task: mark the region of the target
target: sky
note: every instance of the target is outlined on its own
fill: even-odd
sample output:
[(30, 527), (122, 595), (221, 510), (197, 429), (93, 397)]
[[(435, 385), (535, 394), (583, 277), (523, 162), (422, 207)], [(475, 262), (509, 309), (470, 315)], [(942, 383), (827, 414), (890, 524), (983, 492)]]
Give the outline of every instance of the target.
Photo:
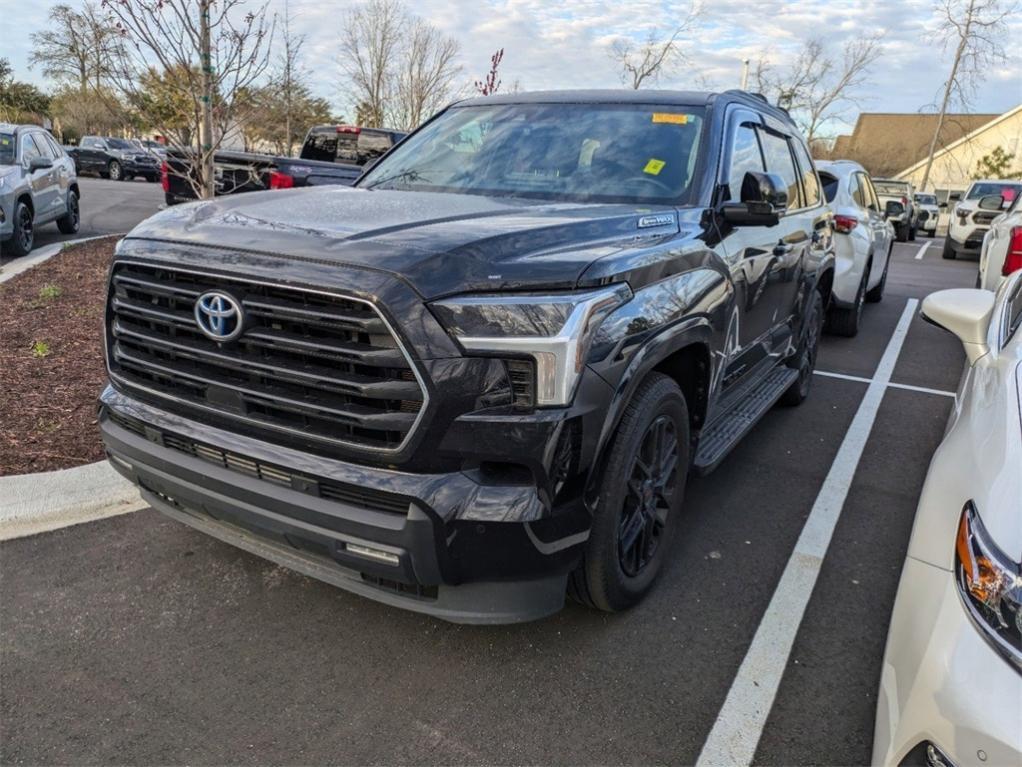
[[(696, 26), (682, 43), (689, 62), (661, 80), (657, 88), (722, 89), (740, 85), (743, 58), (764, 59), (779, 66), (808, 37), (818, 37), (838, 58), (844, 41), (866, 34), (883, 33), (882, 52), (870, 71), (869, 85), (858, 92), (859, 108), (851, 108), (845, 118), (853, 121), (857, 110), (876, 112), (934, 111), (951, 59), (935, 39), (936, 17), (932, 0), (782, 0), (772, 3), (753, 0), (713, 0), (704, 6)], [(691, 3), (656, 0), (419, 0), (406, 2), (409, 9), (460, 42), (461, 88), (469, 96), (472, 83), (486, 74), (491, 54), (501, 46), (506, 51), (500, 74), (505, 86), (517, 81), (523, 90), (621, 86), (620, 67), (611, 59), (610, 48), (617, 39), (643, 40), (652, 30), (668, 32), (691, 11)], [(295, 30), (306, 37), (304, 52), (314, 94), (327, 98), (339, 113), (352, 118), (350, 93), (338, 62), (338, 43), (346, 12), (358, 0), (289, 0)], [(0, 57), (10, 58), (17, 78), (47, 87), (40, 73), (29, 68), (30, 33), (45, 27), (52, 4), (45, 0), (0, 0)], [(1022, 102), (1022, 46), (1008, 44), (1009, 60), (992, 68), (973, 99), (973, 111), (1000, 113)], [(1022, 11), (1013, 16), (1006, 40), (1022, 40)], [(269, 11), (283, 12), (284, 0), (269, 0)], [(63, 0), (74, 7), (80, 0)]]

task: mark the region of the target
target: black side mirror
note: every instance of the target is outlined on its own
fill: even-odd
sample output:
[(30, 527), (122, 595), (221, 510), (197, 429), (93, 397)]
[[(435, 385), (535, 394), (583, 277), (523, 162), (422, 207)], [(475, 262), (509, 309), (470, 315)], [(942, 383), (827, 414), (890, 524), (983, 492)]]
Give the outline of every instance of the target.
[(736, 226), (775, 226), (779, 221), (779, 217), (787, 209), (788, 199), (786, 186), (782, 178), (776, 174), (753, 172), (746, 173), (742, 181), (740, 203), (729, 202), (722, 205), (721, 212), (724, 220)]
[(1001, 210), (1004, 201), (1001, 195), (997, 194), (983, 196), (978, 203), (978, 208), (985, 210)]
[(899, 201), (890, 200), (885, 204), (885, 216), (888, 218), (896, 218), (901, 216), (905, 211), (904, 205)]
[(40, 156), (35, 156), (30, 159), (29, 164), (29, 170), (32, 171), (52, 168), (53, 162), (48, 158)]

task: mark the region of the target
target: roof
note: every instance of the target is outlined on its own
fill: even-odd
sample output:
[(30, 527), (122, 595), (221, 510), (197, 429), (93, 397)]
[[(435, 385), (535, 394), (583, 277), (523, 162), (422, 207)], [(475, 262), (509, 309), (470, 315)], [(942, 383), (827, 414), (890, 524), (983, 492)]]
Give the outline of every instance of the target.
[[(896, 176), (905, 168), (925, 159), (937, 125), (938, 114), (902, 113), (861, 113), (851, 134), (839, 136), (829, 154), (833, 158), (848, 158), (859, 162), (874, 176)], [(997, 114), (947, 114), (938, 139), (938, 146), (945, 147), (1001, 116)]]
[[(970, 132), (943, 146), (935, 153), (935, 157), (953, 150), (957, 147), (968, 142), (981, 133), (1018, 114), (1022, 113), (1022, 103), (1014, 108), (978, 126)], [(924, 156), (897, 174), (901, 176), (910, 174), (922, 167), (928, 157)]]
[(556, 90), (510, 93), (500, 93), (488, 96), (479, 96), (457, 102), (456, 106), (469, 106), (503, 104), (554, 103), (609, 103), (675, 106), (707, 106), (717, 99), (744, 103), (758, 110), (771, 114), (781, 120), (790, 123), (791, 119), (786, 111), (771, 104), (760, 94), (734, 89), (721, 92), (632, 89), (608, 89)]

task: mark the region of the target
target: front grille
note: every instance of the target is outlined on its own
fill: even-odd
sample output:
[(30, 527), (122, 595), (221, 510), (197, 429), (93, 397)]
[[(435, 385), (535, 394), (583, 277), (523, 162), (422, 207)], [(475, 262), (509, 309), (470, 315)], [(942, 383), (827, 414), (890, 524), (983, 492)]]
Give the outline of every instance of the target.
[(973, 216), (973, 223), (977, 225), (989, 225), (999, 214), (999, 212), (991, 211), (977, 211)]
[(408, 497), (399, 494), (312, 476), (273, 465), (245, 456), (150, 427), (135, 419), (123, 416), (109, 409), (108, 417), (120, 427), (161, 444), (165, 447), (209, 462), (230, 470), (276, 485), (293, 489), (314, 496), (363, 508), (392, 514), (407, 515), (410, 501)]
[[(398, 450), (407, 441), (425, 405), (426, 395), (409, 360), (384, 319), (371, 304), (353, 298), (154, 265), (118, 263), (113, 270), (108, 309), (108, 364), (114, 381), (159, 398), (172, 410), (194, 415), (209, 414), (246, 428), (304, 444), (308, 439), (378, 451)], [(193, 311), (197, 297), (210, 290), (223, 290), (240, 301), (247, 319), (241, 337), (231, 342), (215, 342), (199, 331)]]

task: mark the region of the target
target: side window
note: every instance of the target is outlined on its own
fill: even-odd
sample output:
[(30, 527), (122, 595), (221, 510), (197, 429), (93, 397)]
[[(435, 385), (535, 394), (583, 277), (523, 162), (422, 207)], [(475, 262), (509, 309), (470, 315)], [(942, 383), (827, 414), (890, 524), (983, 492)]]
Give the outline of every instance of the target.
[(856, 205), (862, 208), (868, 207), (867, 198), (867, 194), (862, 185), (861, 180), (861, 174), (857, 173), (852, 173), (849, 178), (849, 193)]
[(779, 175), (787, 188), (789, 208), (796, 209), (803, 206), (801, 196), (801, 190), (788, 141), (784, 136), (761, 130), (760, 135), (766, 162), (767, 172)]
[(49, 138), (46, 134), (40, 133), (33, 134), (36, 145), (42, 156), (52, 160), (56, 159), (59, 155)]
[(803, 143), (796, 139), (791, 142), (802, 173), (802, 183), (805, 195), (805, 204), (809, 207), (815, 206), (821, 202), (820, 191), (820, 183), (812, 161)]
[(52, 156), (54, 159), (62, 157), (65, 154), (62, 148), (50, 134), (43, 134), (50, 147)]
[(732, 145), (729, 172), (728, 171), (729, 192), (728, 199), (732, 201), (740, 201), (742, 182), (747, 172), (764, 172), (765, 167), (756, 131), (752, 126), (744, 124), (737, 128)]
[(301, 153), (302, 158), (307, 159), (331, 162), (335, 161), (337, 154), (337, 134), (334, 132), (327, 132), (314, 132), (309, 135)]
[(42, 153), (35, 143), (31, 134), (27, 134), (22, 137), (22, 161), (26, 162), (35, 157), (42, 156)]

